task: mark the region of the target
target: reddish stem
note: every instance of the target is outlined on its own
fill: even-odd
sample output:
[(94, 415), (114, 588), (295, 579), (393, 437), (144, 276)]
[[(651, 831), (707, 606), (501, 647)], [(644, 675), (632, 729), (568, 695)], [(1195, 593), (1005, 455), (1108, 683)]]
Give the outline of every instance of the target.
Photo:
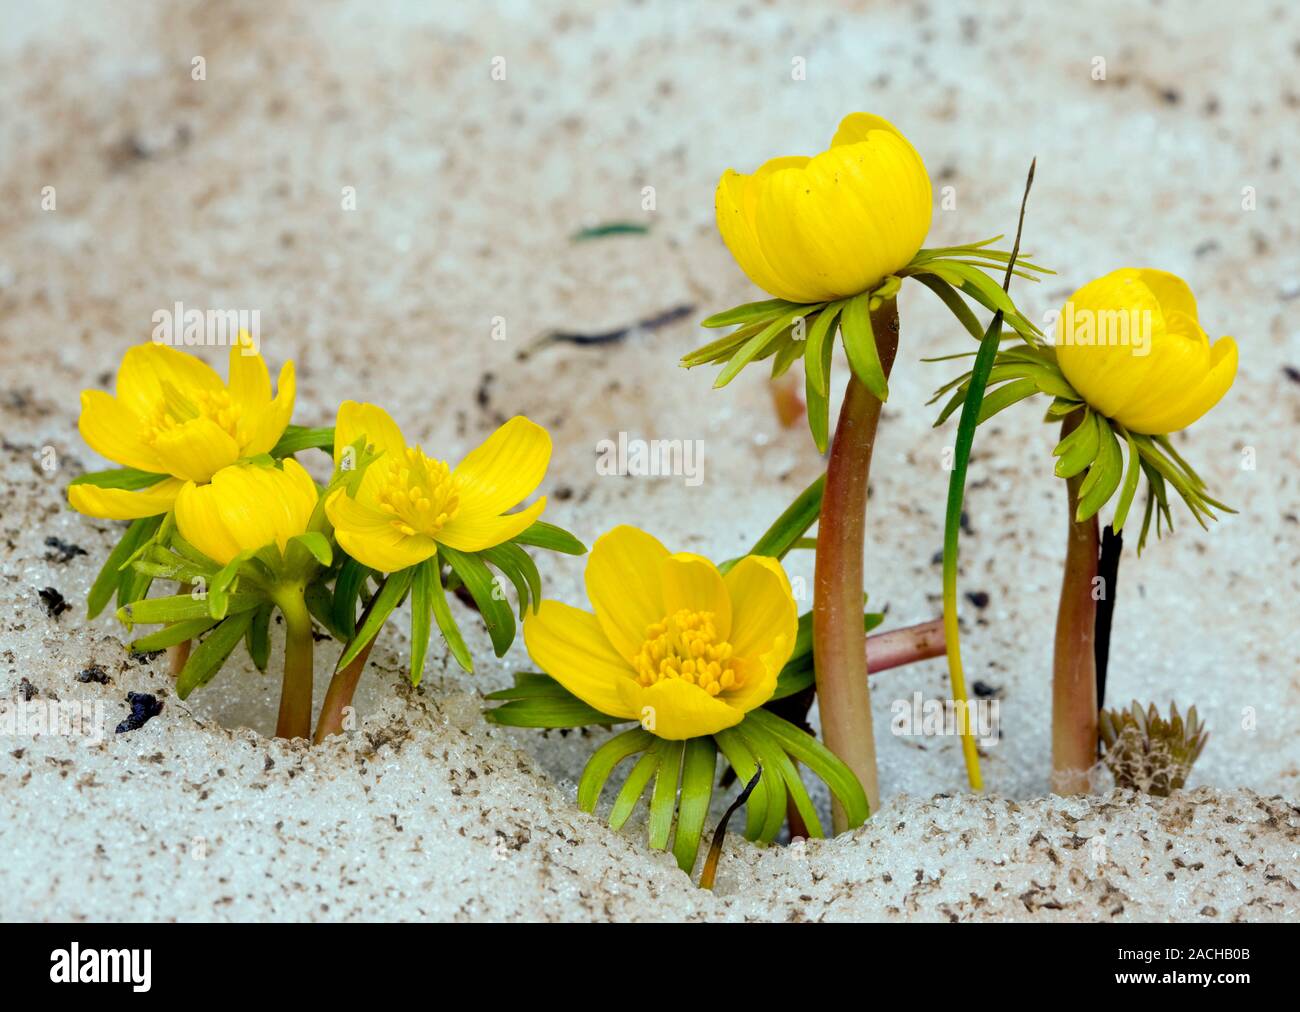
[(873, 634), (867, 637), (866, 652), (869, 673), (874, 674), (896, 667), (944, 655), (946, 651), (943, 618), (915, 625)]
[(356, 688), (375, 641), (373, 637), (346, 667), (335, 672), (330, 681), (314, 735), (314, 743), (319, 744), (328, 736), (343, 732), (346, 712), (351, 705)]
[[(1089, 791), (1089, 771), (1097, 760), (1098, 712), (1094, 639), (1096, 616), (1095, 580), (1098, 574), (1099, 526), (1095, 515), (1082, 523), (1075, 520), (1083, 474), (1068, 479), (1067, 498), (1069, 517), (1067, 548), (1055, 636), (1052, 711), (1052, 761), (1051, 790), (1058, 794), (1081, 794)], [(1080, 424), (1084, 412), (1078, 410), (1063, 420), (1062, 439)]]
[[(870, 698), (867, 683), (866, 635), (863, 627), (864, 549), (869, 470), (882, 403), (851, 373), (839, 417), (829, 460), (818, 531), (814, 581), (814, 646), (818, 700), (825, 744), (851, 768), (862, 784), (872, 812), (880, 805)], [(886, 378), (896, 355), (899, 328), (896, 301), (888, 298), (871, 315), (879, 357)], [(848, 828), (844, 813), (837, 802), (833, 808), (833, 823), (836, 833)]]

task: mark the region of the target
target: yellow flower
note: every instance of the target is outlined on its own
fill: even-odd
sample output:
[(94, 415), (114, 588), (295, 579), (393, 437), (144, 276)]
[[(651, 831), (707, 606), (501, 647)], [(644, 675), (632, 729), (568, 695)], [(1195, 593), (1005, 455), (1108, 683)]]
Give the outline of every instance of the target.
[(709, 560), (689, 553), (672, 554), (652, 536), (631, 526), (620, 526), (600, 537), (592, 549), (586, 571), (586, 587), (595, 615), (549, 599), (524, 620), (524, 637), (529, 654), (544, 671), (585, 702), (612, 717), (636, 720), (660, 738), (678, 740), (712, 734), (733, 726), (774, 694), (778, 674), (794, 648), (798, 615), (787, 578), (777, 560), (756, 556), (744, 557), (724, 577)]
[(1174, 274), (1150, 269), (1124, 268), (1087, 283), (1066, 302), (1056, 327), (1056, 354), (1062, 374), (1093, 409), (1139, 434), (1162, 435), (1187, 427), (1211, 409), (1231, 387), (1237, 370), (1238, 353), (1234, 338), (1225, 337), (1212, 344), (1198, 322), (1196, 303), (1188, 285)]
[(780, 299), (802, 303), (815, 303), (851, 296), (873, 288), (881, 279), (907, 265), (923, 243), (931, 221), (931, 183), (920, 156), (902, 134), (882, 117), (856, 112), (843, 119), (827, 151), (812, 157), (794, 156), (772, 159), (750, 176), (726, 170), (714, 196), (718, 229), (737, 263), (757, 286)]
[(171, 348), (150, 343), (130, 348), (124, 356), (116, 379), (116, 396), (97, 390), (82, 391), (79, 430), (86, 442), (101, 455), (121, 465), (170, 477), (140, 492), (102, 488), (87, 484), (71, 485), (68, 493), (71, 506), (83, 514), (112, 519), (133, 519), (168, 512), (186, 480), (199, 484), (209, 481), (216, 472), (242, 458), (268, 452), (276, 444), (288, 424), (294, 406), (295, 382), (293, 363), (287, 361), (280, 372), (277, 395), (272, 399), (269, 373), (261, 354), (244, 354), (249, 337), (241, 331), (241, 342), (230, 349), (228, 385), (202, 360)]
[(445, 462), (428, 457), (419, 446), (408, 446), (395, 422), (381, 407), (349, 401), (340, 405), (335, 428), (335, 462), (342, 466), (349, 448), (361, 435), (380, 457), (366, 469), (354, 498), (341, 489), (330, 496), (326, 508), (339, 545), (356, 560), (383, 573), (405, 569), (436, 555), (438, 543), (463, 552), (478, 552), (509, 540), (527, 529), (543, 513), (545, 497), (518, 513), (505, 513), (531, 495), (544, 477), (551, 455), (551, 440), (546, 430), (521, 415), (510, 419), (452, 469)]
[(250, 464), (233, 465), (218, 471), (209, 483), (198, 485), (191, 481), (184, 484), (175, 502), (176, 527), (183, 538), (215, 562), (224, 566), (241, 553), (275, 544), (283, 555), (290, 538), (305, 533), (318, 501), (318, 489), (309, 474), (292, 458), (283, 460), (283, 468)]

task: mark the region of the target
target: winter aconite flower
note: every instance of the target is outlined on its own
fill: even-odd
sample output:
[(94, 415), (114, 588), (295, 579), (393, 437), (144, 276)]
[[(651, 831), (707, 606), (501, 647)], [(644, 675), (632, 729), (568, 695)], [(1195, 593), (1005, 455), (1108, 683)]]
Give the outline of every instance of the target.
[(722, 175), (715, 196), (717, 223), (723, 239), (741, 268), (757, 286), (778, 298), (798, 303), (817, 303), (851, 296), (865, 291), (907, 265), (922, 245), (931, 221), (931, 184), (922, 160), (907, 139), (888, 121), (865, 112), (845, 116), (827, 150), (813, 157), (791, 156), (772, 159), (750, 176), (729, 170)]
[(251, 464), (236, 465), (219, 470), (207, 484), (186, 483), (177, 497), (175, 507), (177, 530), (186, 541), (216, 563), (226, 565), (239, 555), (275, 545), (283, 556), (290, 539), (305, 534), (318, 501), (318, 489), (309, 474), (294, 459), (285, 459), (281, 468)]
[(1186, 282), (1169, 272), (1125, 267), (1083, 285), (1066, 303), (1057, 324), (1056, 355), (1063, 376), (1094, 410), (1138, 434), (1162, 435), (1186, 428), (1211, 409), (1233, 384), (1238, 362), (1236, 342), (1227, 336), (1212, 344), (1199, 323), (1195, 299)]
[(749, 555), (723, 575), (709, 560), (689, 553), (672, 554), (650, 534), (622, 525), (602, 536), (593, 547), (586, 571), (586, 586), (595, 614), (548, 599), (524, 623), (524, 639), (531, 657), (545, 672), (590, 706), (615, 718), (636, 720), (660, 739), (679, 740), (713, 734), (736, 725), (773, 695), (778, 675), (794, 647), (798, 618), (789, 583), (777, 560)]
[(545, 507), (545, 496), (525, 509), (507, 514), (535, 491), (545, 474), (551, 454), (551, 441), (547, 431), (521, 415), (510, 419), (454, 467), (427, 455), (420, 446), (408, 446), (398, 426), (381, 407), (349, 401), (340, 406), (335, 427), (335, 466), (348, 470), (351, 450), (360, 442), (379, 457), (366, 465), (356, 489), (338, 489), (327, 500), (327, 513), (339, 545), (357, 561), (382, 573), (404, 570), (436, 555), (440, 543), (461, 552), (479, 552), (511, 540), (533, 524)]
[(295, 381), (292, 361), (283, 365), (274, 398), (266, 363), (259, 354), (247, 354), (248, 345), (241, 334), (241, 343), (231, 348), (228, 383), (200, 359), (166, 346), (146, 344), (128, 349), (118, 370), (115, 396), (99, 390), (82, 391), (79, 430), (88, 444), (111, 461), (161, 479), (138, 490), (75, 483), (68, 489), (71, 506), (84, 514), (111, 519), (134, 519), (167, 513), (186, 481), (203, 484), (221, 469), (241, 459), (270, 452), (286, 429), (294, 406)]

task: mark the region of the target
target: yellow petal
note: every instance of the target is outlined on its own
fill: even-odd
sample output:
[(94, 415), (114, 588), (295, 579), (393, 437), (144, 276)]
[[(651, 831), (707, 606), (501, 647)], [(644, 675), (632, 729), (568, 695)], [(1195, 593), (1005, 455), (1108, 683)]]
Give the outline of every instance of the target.
[(350, 498), (340, 488), (326, 502), (326, 513), (335, 530), (336, 540), (348, 555), (370, 568), (387, 573), (402, 570), (434, 556), (437, 550), (437, 543), (425, 535), (406, 536), (395, 526), (390, 515)]
[(122, 465), (154, 473), (160, 472), (162, 465), (151, 447), (142, 440), (143, 424), (141, 419), (113, 397), (102, 391), (86, 390), (81, 393), (81, 413), (78, 425), (81, 434), (86, 443), (106, 458)]
[(197, 417), (158, 433), (153, 449), (165, 473), (198, 483), (207, 482), (221, 469), (234, 463), (241, 456), (240, 447), (232, 436), (209, 418)]
[(1067, 300), (1057, 326), (1057, 361), (1065, 377), (1094, 409), (1137, 433), (1162, 434), (1188, 426), (1212, 407), (1231, 386), (1236, 373), (1237, 349), (1231, 338), (1212, 345), (1197, 319), (1195, 299), (1187, 285), (1174, 275), (1149, 269), (1123, 268), (1089, 282)]
[(711, 561), (701, 556), (688, 553), (677, 553), (662, 560), (660, 566), (665, 614), (671, 615), (683, 609), (695, 612), (711, 612), (714, 616), (714, 627), (719, 640), (729, 640), (732, 627), (732, 605), (722, 576)]
[(590, 706), (613, 717), (635, 720), (639, 712), (627, 707), (619, 690), (620, 683), (633, 683), (632, 670), (613, 648), (593, 615), (553, 600), (542, 601), (538, 610), (526, 616), (523, 629), (525, 644), (531, 658), (541, 669)]
[(797, 608), (786, 574), (778, 561), (768, 557), (747, 556), (735, 565), (727, 574), (724, 580), (732, 607), (732, 624), (729, 639), (737, 657), (757, 657), (769, 651), (778, 635), (784, 638), (786, 657), (779, 658), (780, 666), (784, 664), (793, 648), (798, 622)]
[(715, 215), (720, 234), (736, 262), (755, 285), (774, 296), (792, 301), (803, 301), (801, 292), (788, 287), (768, 262), (759, 243), (755, 227), (756, 192), (763, 178), (777, 168), (806, 163), (807, 159), (776, 159), (768, 163), (753, 176), (747, 176), (728, 169), (721, 177), (715, 193)]
[(710, 696), (705, 690), (677, 678), (668, 678), (644, 688), (629, 678), (618, 685), (625, 709), (647, 729), (660, 738), (671, 740), (680, 740), (712, 734), (740, 723), (744, 716), (743, 712), (717, 697)]
[(166, 512), (171, 509), (184, 482), (179, 479), (169, 478), (143, 491), (101, 488), (88, 484), (71, 485), (68, 489), (68, 497), (71, 506), (80, 513), (90, 516), (116, 520), (124, 520), (155, 516)]
[(225, 526), (222, 509), (209, 484), (200, 486), (188, 481), (180, 490), (175, 503), (175, 513), (178, 532), (184, 539), (217, 564), (225, 565), (243, 550)]
[(1134, 431), (1150, 434), (1166, 434), (1186, 428), (1205, 414), (1219, 402), (1233, 384), (1238, 366), (1238, 349), (1233, 337), (1223, 337), (1211, 348), (1211, 366), (1208, 372), (1180, 398), (1171, 401), (1168, 405), (1132, 415), (1128, 424)]
[(629, 661), (638, 654), (645, 640), (647, 628), (666, 618), (660, 570), (661, 564), (669, 555), (667, 549), (651, 535), (634, 527), (621, 524), (596, 540), (589, 555), (585, 573), (585, 586), (597, 619), (606, 636), (619, 654)]
[(248, 432), (248, 441), (241, 451), (245, 457), (269, 452), (281, 438), (290, 421), (295, 403), (296, 390), (295, 369), (292, 361), (286, 361), (278, 377), (276, 396), (255, 418)]
[(838, 145), (814, 157), (803, 169), (787, 169), (773, 173), (760, 191), (756, 214), (756, 233), (766, 259), (786, 285), (799, 290), (803, 301), (822, 301), (854, 295), (875, 286), (883, 277), (906, 266), (925, 240), (931, 218), (931, 188), (924, 165), (911, 145), (896, 132), (870, 130), (864, 142)]
[(452, 472), (459, 484), (462, 510), (477, 516), (499, 515), (524, 501), (537, 487), (545, 475), (551, 455), (551, 438), (545, 429), (523, 416), (515, 416), (502, 425), (478, 447), (470, 452)]
[(872, 131), (881, 130), (895, 135), (901, 139), (906, 140), (901, 132), (889, 121), (877, 115), (863, 112), (854, 112), (844, 117), (831, 141), (831, 147), (866, 142)]
[(436, 540), (454, 549), (466, 552), (478, 552), (510, 540), (531, 526), (541, 516), (546, 504), (546, 496), (519, 512), (496, 516), (474, 513), (463, 508), (436, 533)]
[(340, 463), (344, 449), (363, 435), (376, 452), (395, 457), (405, 452), (406, 444), (400, 429), (384, 409), (376, 405), (348, 400), (342, 403), (338, 410), (335, 427), (334, 457), (336, 466)]
[(225, 468), (216, 473), (207, 489), (200, 489), (199, 494), (220, 511), (223, 524), (240, 551), (255, 550), (274, 543), (284, 548), (280, 539), (284, 508), (267, 473), (274, 469), (246, 466)]
[(231, 347), (229, 357), (229, 376), (228, 387), (232, 400), (241, 410), (243, 419), (255, 418), (266, 410), (271, 401), (271, 388), (269, 372), (262, 356), (257, 353), (247, 353), (244, 345), (238, 344)]
[(214, 393), (220, 392), (225, 386), (215, 371), (200, 359), (169, 347), (149, 343), (132, 347), (125, 354), (117, 375), (116, 388), (118, 397), (126, 407), (141, 417), (149, 417), (158, 401), (162, 398), (163, 383), (168, 384), (183, 393), (202, 390)]

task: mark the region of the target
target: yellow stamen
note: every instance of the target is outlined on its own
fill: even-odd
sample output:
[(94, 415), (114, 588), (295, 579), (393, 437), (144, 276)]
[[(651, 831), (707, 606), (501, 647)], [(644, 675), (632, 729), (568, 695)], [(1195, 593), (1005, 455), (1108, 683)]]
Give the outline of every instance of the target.
[(647, 687), (667, 678), (676, 678), (699, 687), (711, 695), (739, 687), (743, 681), (743, 673), (735, 663), (731, 643), (718, 639), (713, 613), (682, 610), (647, 628), (643, 645), (633, 663), (639, 684)]
[(376, 498), (379, 507), (393, 517), (392, 524), (405, 536), (420, 534), (434, 536), (457, 513), (459, 506), (459, 485), (445, 462), (427, 457), (419, 447), (409, 447), (402, 456), (394, 459), (382, 458), (372, 465), (382, 478)]

